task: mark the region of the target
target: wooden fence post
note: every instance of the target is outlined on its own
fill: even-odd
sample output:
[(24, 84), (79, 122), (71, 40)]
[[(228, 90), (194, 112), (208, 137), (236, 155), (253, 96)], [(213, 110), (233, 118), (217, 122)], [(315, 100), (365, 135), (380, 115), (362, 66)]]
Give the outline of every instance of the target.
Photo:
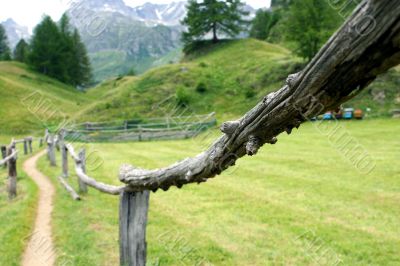
[(62, 176), (63, 178), (67, 178), (69, 176), (68, 169), (68, 151), (66, 147), (64, 138), (65, 136), (65, 131), (62, 129), (59, 134), (59, 140), (61, 152), (62, 158)]
[(24, 155), (27, 155), (28, 153), (28, 139), (26, 138), (25, 137), (23, 141), (24, 151)]
[(39, 147), (40, 149), (43, 145), (43, 138), (40, 138), (39, 141)]
[[(79, 153), (78, 156), (81, 162), (82, 167), (82, 171), (86, 174), (86, 152), (84, 148), (82, 148)], [(82, 179), (78, 177), (79, 189), (81, 193), (87, 193), (88, 191), (86, 183), (81, 180)]]
[(28, 138), (28, 143), (29, 153), (32, 154), (33, 152), (32, 144), (33, 140), (33, 138), (31, 137)]
[(120, 194), (119, 227), (120, 255), (120, 266), (146, 266), (146, 252), (147, 248), (146, 237), (146, 230), (148, 214), (150, 191), (138, 192), (132, 192), (124, 191)]
[[(9, 160), (8, 165), (9, 187), (8, 185), (9, 198), (10, 200), (16, 197), (17, 195), (17, 171), (16, 167), (17, 155), (15, 155), (15, 157)], [(8, 156), (12, 155), (12, 154), (15, 150), (15, 143), (14, 143), (10, 145), (10, 146), (7, 153)]]
[[(5, 146), (1, 146), (1, 149), (2, 159), (5, 159), (7, 156), (7, 147)], [(5, 169), (7, 167), (7, 163), (5, 163), (4, 166)]]
[(142, 128), (140, 124), (139, 127), (139, 142), (142, 141)]
[(49, 135), (47, 139), (48, 151), (48, 157), (50, 161), (50, 165), (52, 166), (56, 166), (56, 161), (55, 148), (54, 135)]

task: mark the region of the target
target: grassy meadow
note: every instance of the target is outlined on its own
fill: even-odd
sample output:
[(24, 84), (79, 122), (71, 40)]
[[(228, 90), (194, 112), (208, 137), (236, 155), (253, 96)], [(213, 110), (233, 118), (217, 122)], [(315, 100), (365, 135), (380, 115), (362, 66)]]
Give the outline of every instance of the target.
[[(172, 188), (167, 192), (160, 191), (151, 195), (148, 230), (148, 265), (336, 265), (339, 261), (343, 265), (399, 265), (400, 229), (400, 167), (398, 161), (400, 154), (400, 120), (368, 120), (340, 123), (336, 134), (348, 134), (352, 140), (363, 146), (375, 165), (369, 174), (362, 173), (349, 158), (343, 155), (325, 132), (335, 129), (334, 123), (324, 123), (323, 127), (308, 122), (290, 136), (282, 135), (276, 145), (264, 146), (257, 156), (241, 158), (235, 167), (201, 185), (189, 185), (180, 190)], [(52, 178), (57, 188), (53, 219), (54, 237), (58, 252), (58, 264), (67, 262), (73, 265), (118, 265), (118, 197), (103, 194), (91, 189), (81, 202), (74, 202), (56, 180), (61, 171), (59, 167), (52, 169), (44, 156), (39, 163), (39, 169)], [(103, 160), (99, 167), (88, 167), (88, 173), (99, 180), (118, 185), (118, 170), (121, 164), (127, 163), (146, 168), (162, 167), (189, 156), (193, 156), (208, 146), (219, 133), (215, 130), (209, 135), (190, 140), (115, 144), (89, 144), (86, 150), (96, 152)], [(72, 174), (68, 181), (77, 188), (77, 178)], [(81, 146), (75, 143), (76, 150)]]
[[(8, 182), (7, 178), (8, 176), (7, 169), (0, 167), (0, 265), (16, 266), (20, 264), (21, 257), (32, 230), (36, 213), (37, 197), (37, 188), (33, 181), (22, 171), (22, 164), (30, 155), (23, 155), (23, 151), (22, 144), (16, 144), (20, 151), (17, 162), (17, 170), (18, 174), (17, 181), (17, 197), (11, 201), (8, 198), (7, 186)], [(9, 143), (11, 136), (1, 135), (0, 138), (0, 143), (3, 144)], [(38, 150), (37, 143), (34, 143), (34, 152)]]

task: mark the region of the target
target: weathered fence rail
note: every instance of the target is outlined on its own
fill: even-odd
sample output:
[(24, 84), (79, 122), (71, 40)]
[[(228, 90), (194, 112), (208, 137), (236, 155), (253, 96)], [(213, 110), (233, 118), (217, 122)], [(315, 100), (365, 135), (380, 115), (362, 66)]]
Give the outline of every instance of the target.
[[(60, 142), (60, 150), (62, 158), (62, 175), (57, 177), (60, 183), (66, 190), (74, 200), (82, 200), (79, 195), (67, 181), (68, 175), (67, 171), (68, 167), (68, 160), (63, 157), (69, 154), (75, 165), (75, 173), (78, 179), (79, 192), (84, 194), (87, 193), (87, 186), (95, 189), (103, 193), (120, 196), (119, 232), (120, 238), (120, 259), (121, 265), (145, 265), (146, 259), (146, 230), (150, 191), (136, 192), (130, 191), (128, 186), (116, 186), (110, 185), (100, 182), (86, 174), (85, 164), (86, 160), (86, 154), (85, 149), (81, 149), (78, 155), (71, 143), (65, 143), (64, 136), (64, 132), (62, 129), (58, 135)], [(48, 148), (49, 157), (53, 157), (53, 151)], [(48, 139), (56, 139), (48, 133)]]

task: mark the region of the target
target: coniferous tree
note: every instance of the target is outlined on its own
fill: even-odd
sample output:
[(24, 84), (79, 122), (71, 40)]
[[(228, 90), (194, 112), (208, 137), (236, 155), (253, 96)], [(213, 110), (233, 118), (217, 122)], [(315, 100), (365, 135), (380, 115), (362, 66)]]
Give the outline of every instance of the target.
[(81, 38), (77, 29), (75, 29), (72, 36), (73, 46), (73, 55), (74, 67), (72, 68), (73, 72), (72, 74), (74, 78), (74, 85), (81, 85), (85, 86), (91, 81), (92, 77), (92, 71), (89, 57), (86, 48), (84, 44), (81, 40)]
[(249, 13), (242, 10), (244, 5), (240, 0), (204, 0), (201, 2), (194, 0), (189, 0), (187, 8), (189, 9), (186, 17), (182, 22), (182, 24), (188, 27), (188, 31), (183, 33), (182, 38), (185, 44), (188, 45), (202, 38), (209, 33), (212, 33), (212, 38), (213, 42), (218, 42), (219, 39), (218, 34), (224, 34), (234, 38), (237, 35), (243, 30), (246, 23), (243, 18), (243, 17)]
[(21, 39), (14, 50), (14, 60), (21, 62), (26, 63), (28, 59), (29, 50), (29, 46), (27, 42), (23, 39)]
[(292, 0), (290, 6), (289, 11), (285, 22), (284, 31), (286, 35), (286, 39), (295, 45), (295, 52), (302, 57), (310, 61), (319, 50), (323, 44), (340, 24), (340, 19), (338, 14), (335, 10), (331, 8), (327, 2), (318, 0)]
[(6, 61), (11, 60), (11, 51), (9, 47), (8, 41), (5, 29), (4, 29), (3, 25), (0, 24), (0, 61)]
[(66, 82), (67, 73), (63, 55), (62, 54), (62, 47), (63, 49), (61, 34), (57, 25), (49, 16), (45, 16), (41, 23), (35, 28), (31, 43), (31, 52), (29, 57), (29, 61), (32, 66), (38, 71), (51, 77), (58, 79), (63, 82)]
[(266, 10), (260, 9), (256, 12), (256, 15), (251, 24), (250, 37), (262, 40), (266, 40), (268, 38), (272, 28), (274, 27), (279, 20), (280, 16), (279, 16), (278, 12), (274, 12), (270, 10)]
[(68, 17), (65, 13), (60, 20), (58, 25), (47, 16), (43, 20), (35, 29), (31, 47), (31, 52), (29, 58), (29, 63), (36, 69), (41, 72), (57, 79), (63, 82), (76, 86), (85, 86), (91, 81), (91, 74), (90, 61), (85, 46), (81, 40), (78, 31), (71, 26)]

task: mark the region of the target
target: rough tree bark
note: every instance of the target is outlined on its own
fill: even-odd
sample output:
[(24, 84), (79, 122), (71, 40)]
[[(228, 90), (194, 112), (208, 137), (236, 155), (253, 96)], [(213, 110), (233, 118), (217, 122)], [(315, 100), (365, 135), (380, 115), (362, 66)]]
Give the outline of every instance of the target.
[(186, 159), (166, 168), (154, 170), (147, 170), (125, 165), (121, 167), (120, 180), (128, 185), (130, 190), (136, 191), (151, 190), (155, 191), (159, 188), (166, 190), (173, 186), (179, 187), (192, 182), (204, 182), (217, 175), (234, 164), (237, 159), (247, 154), (252, 155), (256, 154), (259, 148), (266, 143), (275, 144), (279, 134), (286, 131), (289, 135), (294, 127), (298, 128), (306, 120), (327, 110), (334, 109), (344, 102), (355, 96), (366, 87), (380, 74), (400, 63), (400, 6), (398, 1), (388, 0), (365, 0), (356, 9), (340, 29), (331, 37), (327, 43), (307, 66), (299, 73), (289, 76), (285, 86), (276, 92), (269, 94), (250, 111), (237, 121), (225, 123), (221, 129), (225, 134), (216, 141), (209, 149), (193, 158)]

